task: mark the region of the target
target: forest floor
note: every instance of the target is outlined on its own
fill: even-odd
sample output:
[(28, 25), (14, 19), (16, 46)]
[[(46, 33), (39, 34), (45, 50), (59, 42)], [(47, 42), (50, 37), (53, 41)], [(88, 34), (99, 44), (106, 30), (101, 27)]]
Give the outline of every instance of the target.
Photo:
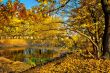
[(80, 55), (76, 53), (77, 54), (71, 54), (66, 56), (66, 57), (56, 60), (53, 61), (39, 67), (33, 67), (27, 64), (25, 64), (21, 62), (14, 62), (10, 60), (3, 58), (0, 59), (0, 73), (110, 73), (110, 60), (96, 59), (83, 59), (79, 58), (80, 56)]
[(110, 60), (106, 60), (100, 59), (99, 60), (93, 59), (78, 59), (78, 57), (75, 57), (75, 54), (70, 54), (72, 55), (68, 55), (67, 57), (61, 59), (47, 64), (39, 68), (34, 68), (28, 71), (24, 72), (25, 73), (110, 73)]

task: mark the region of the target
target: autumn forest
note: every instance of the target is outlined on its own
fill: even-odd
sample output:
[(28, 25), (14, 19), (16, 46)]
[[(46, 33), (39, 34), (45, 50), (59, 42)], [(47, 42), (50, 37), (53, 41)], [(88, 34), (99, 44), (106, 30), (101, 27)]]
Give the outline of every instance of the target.
[(110, 73), (110, 0), (26, 0), (0, 0), (0, 73)]

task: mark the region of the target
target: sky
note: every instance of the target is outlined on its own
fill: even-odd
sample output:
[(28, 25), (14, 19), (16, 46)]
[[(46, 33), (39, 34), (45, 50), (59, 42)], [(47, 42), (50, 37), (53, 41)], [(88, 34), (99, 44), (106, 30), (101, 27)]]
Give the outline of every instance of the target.
[[(38, 5), (38, 2), (35, 0), (19, 0), (21, 4), (22, 3), (25, 4), (26, 8), (27, 9), (31, 9), (31, 7)], [(68, 5), (73, 5), (71, 6), (75, 7), (74, 3), (75, 4), (74, 2), (69, 2)], [(62, 19), (67, 20), (68, 19), (68, 15), (66, 13), (66, 16)], [(5, 3), (9, 0), (3, 0), (3, 3)], [(56, 2), (59, 2), (59, 0), (56, 0)], [(78, 7), (81, 5), (77, 4)], [(65, 9), (68, 11), (68, 8)], [(63, 15), (59, 14), (57, 15), (61, 15), (61, 16)], [(69, 12), (71, 9), (70, 7)], [(11, 0), (13, 1), (15, 0)], [(78, 1), (80, 0), (76, 0)], [(71, 0), (71, 1), (72, 1), (73, 0)], [(58, 6), (58, 5), (57, 4), (57, 6)], [(59, 13), (60, 13), (60, 12), (59, 11)]]
[[(35, 0), (19, 0), (20, 2), (25, 4), (26, 8), (29, 9), (32, 7), (37, 5), (39, 3)], [(3, 0), (3, 3), (5, 3), (9, 0)], [(11, 0), (13, 1), (15, 0)]]

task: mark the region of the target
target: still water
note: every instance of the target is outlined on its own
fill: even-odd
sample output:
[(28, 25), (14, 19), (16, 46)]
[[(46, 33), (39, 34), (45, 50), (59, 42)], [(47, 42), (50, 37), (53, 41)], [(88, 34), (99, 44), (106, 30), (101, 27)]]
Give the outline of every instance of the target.
[(57, 54), (57, 50), (61, 48), (57, 47), (42, 47), (33, 46), (29, 47), (15, 47), (7, 48), (9, 47), (5, 48), (7, 47), (1, 48), (0, 49), (0, 56), (1, 56), (5, 57), (14, 61), (19, 61), (24, 62), (30, 64), (36, 65), (37, 64), (43, 63), (52, 59), (53, 59), (54, 55)]

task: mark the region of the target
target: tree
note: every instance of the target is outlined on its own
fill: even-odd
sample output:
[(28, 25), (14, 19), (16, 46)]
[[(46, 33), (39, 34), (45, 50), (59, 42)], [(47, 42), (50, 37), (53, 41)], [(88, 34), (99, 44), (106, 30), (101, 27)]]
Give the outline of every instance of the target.
[[(70, 20), (69, 18), (67, 22), (63, 22), (67, 24), (66, 25), (65, 31), (66, 29), (69, 33), (69, 35), (67, 37), (71, 38), (70, 35), (75, 35), (72, 33), (73, 31), (78, 33), (86, 37), (86, 39), (88, 39), (92, 42), (95, 55), (96, 56), (98, 55), (98, 51), (101, 45), (101, 39), (102, 31), (98, 31), (101, 29), (103, 29), (103, 26), (101, 22), (103, 21), (103, 19), (100, 20), (102, 20), (100, 23), (99, 21), (100, 19), (98, 17), (102, 18), (103, 15), (102, 15), (101, 6), (99, 3), (98, 6), (96, 0), (90, 1), (92, 0), (81, 0), (79, 1), (81, 2), (77, 2), (80, 0), (74, 0), (75, 1), (69, 0), (64, 0), (66, 1), (61, 0), (61, 2), (59, 3), (61, 3), (60, 7), (52, 9), (51, 11), (51, 9), (48, 11), (46, 12), (54, 11), (58, 10), (62, 12), (64, 11), (65, 13), (70, 15)], [(69, 4), (74, 3), (72, 6)], [(45, 3), (41, 1), (44, 5)], [(68, 7), (69, 11), (65, 9), (67, 9)], [(79, 4), (80, 3), (80, 6), (78, 6)], [(46, 1), (48, 0), (44, 0)], [(49, 2), (51, 2), (50, 0)], [(101, 13), (99, 13), (100, 11)]]
[[(102, 8), (101, 7), (101, 3), (100, 3), (95, 0), (91, 1), (92, 0), (80, 0), (80, 7), (76, 8), (71, 10), (71, 15), (70, 20), (72, 21), (70, 25), (69, 23), (69, 26), (76, 29), (77, 30), (78, 30), (87, 36), (91, 38), (89, 39), (93, 41), (94, 42), (91, 42), (93, 46), (93, 48), (92, 46), (94, 52), (94, 56), (96, 56), (97, 58), (99, 52), (101, 55), (101, 52), (102, 38), (104, 25), (103, 22), (104, 21)], [(87, 37), (86, 38), (87, 40)]]
[(110, 0), (101, 0), (102, 8), (104, 13), (105, 23), (105, 27), (103, 37), (103, 42), (102, 40), (103, 44), (103, 52), (102, 56), (105, 56), (107, 52), (110, 56)]

